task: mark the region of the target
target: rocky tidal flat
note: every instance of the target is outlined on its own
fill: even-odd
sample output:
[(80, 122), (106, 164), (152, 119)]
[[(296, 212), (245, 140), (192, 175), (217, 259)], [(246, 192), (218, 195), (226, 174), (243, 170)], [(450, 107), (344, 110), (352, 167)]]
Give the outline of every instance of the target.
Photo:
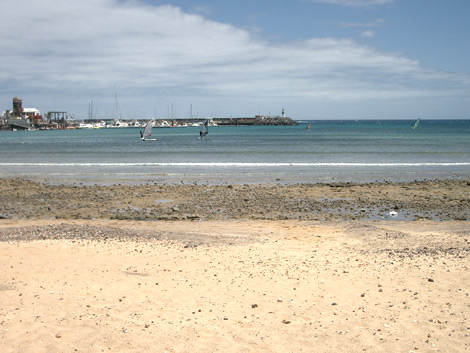
[(271, 220), (316, 220), (320, 221), (345, 220), (416, 220), (420, 219), (437, 220), (470, 220), (470, 179), (436, 180), (395, 183), (382, 182), (368, 183), (343, 183), (282, 185), (278, 184), (258, 185), (210, 185), (186, 184), (176, 185), (158, 184), (118, 185), (54, 185), (22, 179), (0, 179), (0, 217), (16, 219), (48, 218), (65, 219), (168, 220), (228, 220), (232, 219)]

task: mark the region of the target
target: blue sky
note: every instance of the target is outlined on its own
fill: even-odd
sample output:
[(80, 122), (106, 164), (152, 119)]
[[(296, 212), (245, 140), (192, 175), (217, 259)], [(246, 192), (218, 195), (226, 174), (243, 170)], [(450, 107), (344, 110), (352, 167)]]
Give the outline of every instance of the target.
[(21, 96), (24, 107), (34, 107), (42, 111), (67, 111), (81, 118), (87, 118), (89, 104), (93, 99), (95, 115), (107, 120), (114, 116), (114, 86), (118, 87), (119, 109), (122, 117), (145, 119), (155, 115), (165, 119), (171, 106), (179, 117), (188, 117), (190, 104), (195, 115), (220, 117), (277, 114), (283, 109), (295, 119), (403, 119), (470, 118), (470, 0), (272, 0), (228, 1), (206, 0), (195, 1), (179, 0), (84, 0), (73, 2), (54, 0), (3, 0), (0, 5), (2, 28), (0, 32), (0, 111), (11, 109), (13, 96)]

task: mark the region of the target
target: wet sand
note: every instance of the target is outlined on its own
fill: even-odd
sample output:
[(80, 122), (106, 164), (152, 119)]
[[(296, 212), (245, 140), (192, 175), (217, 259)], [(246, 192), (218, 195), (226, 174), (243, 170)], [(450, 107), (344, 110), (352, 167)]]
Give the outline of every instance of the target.
[[(36, 184), (25, 180), (3, 179), (0, 185), (3, 218), (0, 222), (0, 351), (5, 352), (218, 352), (414, 352), (470, 352), (470, 271), (470, 229), (468, 222), (469, 183), (463, 179), (396, 184), (344, 184), (275, 186), (146, 185), (134, 186), (74, 186)], [(412, 221), (400, 221), (390, 215), (388, 210), (396, 210), (397, 214)]]

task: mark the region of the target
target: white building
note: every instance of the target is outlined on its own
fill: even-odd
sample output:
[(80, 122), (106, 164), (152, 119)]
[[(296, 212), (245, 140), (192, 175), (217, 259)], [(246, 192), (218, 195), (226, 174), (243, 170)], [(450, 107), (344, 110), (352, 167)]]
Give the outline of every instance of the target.
[(28, 117), (31, 119), (32, 118), (41, 116), (40, 112), (38, 109), (34, 108), (23, 108), (22, 116), (25, 118), (29, 118)]

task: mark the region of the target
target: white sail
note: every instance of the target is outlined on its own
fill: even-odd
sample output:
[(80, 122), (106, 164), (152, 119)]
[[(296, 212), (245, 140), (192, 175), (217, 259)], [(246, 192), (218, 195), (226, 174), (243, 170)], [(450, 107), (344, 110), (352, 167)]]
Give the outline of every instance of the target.
[(418, 126), (420, 121), (419, 117), (411, 126), (412, 129), (416, 129)]
[(152, 134), (152, 130), (153, 120), (150, 120), (145, 126), (143, 133), (141, 130), (141, 139), (144, 140), (151, 136)]

